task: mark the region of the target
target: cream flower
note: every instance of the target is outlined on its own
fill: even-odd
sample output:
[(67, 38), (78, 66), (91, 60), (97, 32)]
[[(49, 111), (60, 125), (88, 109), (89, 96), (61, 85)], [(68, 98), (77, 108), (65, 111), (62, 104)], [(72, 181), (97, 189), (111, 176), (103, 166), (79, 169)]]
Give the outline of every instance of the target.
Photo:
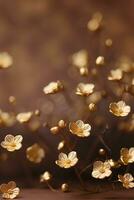
[(35, 143), (35, 144), (27, 148), (26, 152), (26, 156), (29, 161), (36, 163), (40, 163), (43, 159), (45, 157), (45, 153), (44, 149), (39, 146), (39, 145)]
[(89, 84), (79, 83), (76, 89), (76, 94), (79, 95), (84, 96), (88, 96), (93, 93), (93, 90), (95, 86), (94, 84)]
[(110, 75), (108, 76), (108, 80), (121, 80), (123, 76), (123, 73), (121, 69), (115, 69), (117, 70), (112, 70), (110, 71)]
[(12, 65), (13, 61), (12, 57), (6, 52), (2, 52), (4, 53), (0, 53), (0, 68), (3, 69), (8, 68)]
[(14, 150), (19, 150), (22, 146), (21, 141), (22, 143), (23, 137), (20, 135), (14, 136), (9, 134), (9, 135), (6, 136), (3, 142), (1, 142), (1, 146), (11, 152), (16, 151)]
[(58, 92), (62, 90), (63, 88), (63, 84), (59, 81), (55, 82), (52, 82), (48, 84), (48, 85), (43, 88), (43, 92), (46, 94), (53, 94)]
[(112, 172), (111, 169), (111, 164), (110, 166), (109, 162), (105, 161), (106, 162), (99, 161), (95, 161), (93, 165), (92, 177), (100, 179), (102, 179), (106, 177), (109, 177), (110, 176)]
[(129, 173), (124, 174), (122, 177), (122, 175), (118, 175), (118, 181), (122, 182), (123, 183), (123, 187), (128, 188), (126, 189), (133, 188), (134, 188), (134, 181), (133, 183), (134, 179), (133, 176)]
[(126, 148), (122, 148), (120, 152), (120, 160), (126, 165), (129, 163), (133, 163), (134, 161), (134, 147), (129, 148), (131, 149)]
[(128, 115), (131, 110), (131, 107), (127, 105), (126, 104), (124, 101), (118, 101), (120, 102), (116, 102), (110, 103), (109, 107), (109, 111), (116, 116), (120, 116), (123, 117)]
[(81, 120), (79, 120), (75, 122), (71, 122), (69, 125), (69, 129), (71, 133), (78, 136), (79, 137), (88, 137), (90, 134), (91, 126), (88, 124), (83, 124), (85, 123)]
[(73, 151), (68, 154), (68, 155), (64, 153), (60, 153), (58, 157), (58, 160), (55, 161), (56, 164), (62, 168), (68, 168), (72, 167), (76, 165), (78, 161), (77, 154), (75, 151)]
[(21, 113), (17, 114), (16, 118), (18, 122), (23, 123), (28, 122), (31, 118), (33, 114), (33, 112), (23, 112), (25, 113)]
[(73, 54), (72, 59), (72, 64), (78, 68), (83, 68), (87, 67), (88, 61), (88, 54), (86, 50), (81, 50)]
[(13, 199), (15, 198), (19, 195), (20, 191), (20, 190), (17, 186), (16, 188), (16, 183), (14, 181), (10, 181), (8, 184), (4, 184), (0, 185), (0, 190), (2, 194), (2, 197), (5, 199)]

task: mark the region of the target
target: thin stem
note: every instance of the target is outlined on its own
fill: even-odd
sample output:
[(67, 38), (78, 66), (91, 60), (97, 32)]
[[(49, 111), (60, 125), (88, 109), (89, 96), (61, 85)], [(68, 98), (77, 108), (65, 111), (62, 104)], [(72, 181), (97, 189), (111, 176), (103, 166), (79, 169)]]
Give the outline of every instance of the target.
[(98, 137), (100, 141), (109, 152), (111, 153), (111, 149), (107, 146), (109, 145), (106, 145), (106, 144), (101, 136), (102, 135), (98, 135)]
[(83, 169), (81, 170), (80, 174), (82, 174), (84, 172), (92, 166), (92, 163), (88, 165)]
[(49, 189), (54, 192), (56, 192), (58, 191), (54, 189), (48, 181), (46, 181), (46, 183)]

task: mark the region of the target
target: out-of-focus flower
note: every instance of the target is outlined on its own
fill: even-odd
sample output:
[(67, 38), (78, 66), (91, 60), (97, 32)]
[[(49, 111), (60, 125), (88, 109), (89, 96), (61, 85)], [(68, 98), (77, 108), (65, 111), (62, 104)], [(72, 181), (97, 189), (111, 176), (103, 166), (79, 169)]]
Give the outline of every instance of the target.
[(11, 152), (16, 151), (14, 150), (18, 150), (22, 147), (22, 143), (21, 145), (23, 138), (21, 135), (18, 135), (14, 136), (9, 134), (9, 135), (6, 136), (3, 142), (1, 142), (1, 146)]
[(58, 92), (62, 90), (63, 88), (63, 84), (59, 81), (55, 82), (52, 82), (48, 84), (48, 85), (43, 88), (43, 92), (46, 94), (53, 94)]
[(68, 168), (72, 167), (76, 165), (78, 161), (77, 154), (75, 151), (73, 151), (68, 154), (68, 155), (64, 153), (60, 153), (58, 157), (58, 161), (57, 159), (55, 163), (62, 168)]
[(96, 104), (101, 101), (102, 97), (102, 93), (99, 91), (92, 93), (87, 99), (87, 103), (90, 104), (88, 103), (92, 103)]
[(129, 163), (133, 163), (134, 161), (134, 147), (129, 148), (131, 149), (126, 148), (122, 148), (120, 152), (120, 160), (121, 160), (123, 164), (127, 165)]
[(124, 101), (118, 101), (120, 102), (116, 102), (110, 103), (109, 107), (109, 111), (116, 116), (121, 116), (122, 117), (126, 116), (130, 113), (131, 109), (131, 107), (127, 105), (126, 104)]
[(87, 68), (88, 62), (88, 54), (86, 50), (81, 50), (73, 54), (72, 59), (72, 64), (78, 68)]
[(126, 173), (122, 176), (123, 175), (118, 175), (118, 181), (122, 182), (123, 186), (124, 187), (128, 189), (130, 188), (134, 188), (134, 181), (133, 183), (134, 179), (133, 177), (130, 173)]
[(110, 75), (108, 76), (108, 80), (121, 80), (123, 76), (123, 73), (121, 69), (115, 69), (117, 70), (112, 70), (110, 71)]
[(134, 85), (134, 79), (133, 77), (131, 84)]
[(93, 165), (92, 177), (100, 179), (102, 179), (106, 177), (109, 177), (110, 176), (112, 172), (111, 169), (111, 164), (110, 166), (109, 162), (105, 161), (106, 162), (99, 161), (95, 161)]
[(96, 65), (101, 66), (103, 66), (105, 64), (105, 60), (103, 56), (98, 56), (96, 59)]
[(35, 144), (34, 144), (31, 146), (27, 148), (26, 152), (26, 156), (29, 161), (36, 163), (40, 163), (43, 159), (45, 157), (45, 153), (44, 149), (40, 147), (36, 142)]
[(90, 31), (94, 31), (93, 32), (98, 30), (98, 28), (99, 30), (102, 24), (102, 21), (103, 17), (101, 13), (99, 12), (95, 13), (94, 13), (92, 17), (89, 21), (87, 25), (87, 26)]
[(1, 54), (0, 52), (0, 69), (3, 69), (8, 68), (13, 64), (13, 60), (11, 56), (6, 52), (2, 52)]
[(1, 126), (5, 126), (9, 127), (14, 125), (16, 121), (15, 115), (12, 113), (2, 112), (4, 111), (0, 110), (0, 124)]
[(129, 72), (133, 72), (134, 70), (134, 61), (132, 60), (131, 59), (131, 58), (125, 56), (121, 56), (123, 57), (120, 57), (116, 65), (118, 66), (116, 67), (118, 67), (123, 71), (129, 73)]
[(88, 96), (93, 93), (93, 90), (95, 86), (94, 84), (89, 84), (79, 83), (76, 89), (76, 94), (82, 96)]
[(49, 173), (51, 172), (46, 171), (41, 175), (40, 180), (40, 182), (44, 182), (49, 181), (52, 177), (53, 176)]
[(79, 120), (75, 122), (71, 122), (69, 125), (69, 129), (71, 133), (78, 136), (79, 137), (88, 137), (90, 135), (91, 127), (89, 124), (83, 124), (85, 123), (81, 120)]
[(106, 47), (111, 47), (113, 43), (112, 39), (110, 38), (109, 38), (105, 40), (105, 43)]
[(17, 114), (16, 118), (18, 122), (23, 123), (24, 123), (28, 122), (31, 118), (33, 114), (33, 112), (23, 112), (25, 113), (21, 113)]
[(0, 186), (0, 190), (2, 194), (2, 197), (5, 199), (13, 199), (15, 198), (19, 195), (20, 191), (20, 190), (17, 186), (16, 188), (16, 183), (13, 181), (11, 181), (6, 184), (1, 184)]

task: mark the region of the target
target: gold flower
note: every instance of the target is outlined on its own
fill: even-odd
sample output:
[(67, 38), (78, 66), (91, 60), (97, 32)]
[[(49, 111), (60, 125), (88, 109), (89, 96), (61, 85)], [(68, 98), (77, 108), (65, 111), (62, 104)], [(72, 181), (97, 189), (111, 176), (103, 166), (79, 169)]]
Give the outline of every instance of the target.
[(26, 156), (29, 161), (36, 163), (40, 163), (45, 156), (45, 152), (43, 148), (42, 148), (36, 143), (31, 146), (27, 148), (26, 152)]
[(88, 62), (88, 54), (86, 50), (81, 50), (73, 54), (72, 59), (72, 64), (78, 68), (80, 69), (81, 68), (87, 68)]
[(69, 125), (69, 129), (71, 133), (78, 136), (79, 137), (88, 137), (90, 134), (91, 126), (88, 124), (83, 124), (85, 123), (81, 120), (79, 120), (75, 122), (71, 122)]
[(1, 184), (0, 186), (0, 190), (2, 194), (2, 197), (6, 199), (13, 199), (15, 198), (19, 195), (20, 191), (20, 190), (17, 186), (16, 188), (16, 183), (13, 181), (11, 181), (6, 184)]
[(129, 173), (124, 174), (122, 177), (122, 175), (118, 175), (118, 181), (122, 182), (123, 183), (123, 187), (128, 188), (126, 189), (133, 188), (134, 188), (134, 181), (133, 183), (134, 179), (133, 176)]
[(89, 84), (79, 83), (76, 89), (76, 94), (82, 96), (88, 96), (93, 93), (93, 90), (95, 86), (94, 84)]
[(75, 151), (73, 151), (68, 154), (68, 155), (64, 153), (60, 153), (58, 157), (58, 160), (55, 161), (56, 164), (62, 168), (68, 168), (72, 167), (76, 165), (78, 161), (77, 154)]
[(53, 94), (58, 92), (62, 90), (63, 88), (63, 84), (59, 81), (55, 82), (52, 82), (48, 84), (48, 85), (43, 88), (43, 92), (46, 94)]
[(51, 172), (46, 171), (41, 175), (40, 179), (40, 183), (41, 182), (49, 181), (52, 177), (53, 176), (49, 173)]
[(92, 177), (100, 179), (102, 179), (106, 177), (109, 177), (110, 176), (112, 172), (111, 169), (111, 164), (110, 166), (109, 162), (105, 161), (106, 162), (99, 161), (95, 161), (93, 165)]
[(120, 102), (116, 102), (110, 103), (109, 107), (109, 111), (116, 116), (120, 116), (123, 117), (128, 115), (131, 110), (131, 107), (127, 105), (126, 104), (124, 101), (118, 101)]
[(20, 135), (18, 135), (14, 136), (10, 134), (6, 136), (3, 142), (1, 142), (1, 146), (11, 152), (16, 151), (14, 150), (19, 150), (22, 146), (21, 141), (22, 143), (23, 137)]
[(126, 148), (122, 148), (120, 152), (120, 159), (123, 163), (123, 164), (127, 165), (129, 163), (133, 163), (134, 161), (134, 147), (129, 148), (131, 149)]
[(25, 113), (21, 113), (17, 114), (16, 118), (18, 122), (23, 123), (28, 122), (31, 118), (33, 114), (33, 112), (23, 112)]
[(123, 76), (123, 73), (121, 69), (115, 69), (117, 70), (112, 70), (110, 71), (110, 75), (108, 76), (108, 80), (121, 80)]
[(14, 114), (12, 113), (2, 112), (4, 111), (0, 110), (0, 125), (1, 125), (9, 127), (15, 124), (16, 119), (15, 118)]
[(13, 61), (12, 57), (6, 52), (2, 52), (1, 54), (0, 52), (0, 68), (3, 69), (8, 68), (12, 65)]

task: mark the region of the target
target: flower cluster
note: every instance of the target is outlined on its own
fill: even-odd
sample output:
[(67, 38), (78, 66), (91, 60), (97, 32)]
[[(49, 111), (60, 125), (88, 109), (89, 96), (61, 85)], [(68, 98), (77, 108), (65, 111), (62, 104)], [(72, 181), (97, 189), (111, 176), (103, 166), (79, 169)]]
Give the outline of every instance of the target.
[[(83, 173), (87, 173), (87, 177), (94, 180), (97, 179), (109, 179), (115, 177), (115, 181), (121, 182), (125, 189), (134, 188), (134, 181), (133, 172), (129, 166), (134, 164), (134, 147), (129, 147), (121, 145), (120, 155), (116, 161), (111, 157), (112, 153), (113, 147), (109, 141), (107, 132), (111, 127), (111, 132), (118, 135), (118, 131), (125, 133), (134, 131), (134, 117), (133, 108), (134, 84), (134, 63), (129, 57), (121, 57), (117, 60), (115, 62), (112, 68), (108, 57), (100, 53), (100, 55), (96, 54), (93, 65), (91, 65), (88, 50), (84, 49), (80, 49), (71, 56), (71, 65), (77, 70), (75, 74), (87, 77), (80, 77), (80, 80), (76, 84), (74, 81), (74, 89), (70, 91), (69, 88), (63, 86), (63, 81), (53, 81), (47, 84), (43, 89), (42, 96), (44, 95), (49, 103), (44, 103), (42, 107), (32, 111), (14, 112), (7, 112), (0, 110), (0, 127), (13, 127), (16, 123), (29, 130), (32, 132), (41, 132), (46, 126), (52, 137), (58, 137), (55, 151), (56, 157), (53, 158), (53, 165), (59, 169), (74, 171), (82, 186), (85, 190), (84, 178)], [(6, 133), (1, 144), (3, 150), (10, 154), (20, 151), (23, 153), (22, 148), (25, 150), (25, 157), (29, 163), (36, 165), (41, 165), (49, 153), (49, 148), (42, 139), (44, 132), (39, 142), (35, 142), (25, 147), (23, 144), (25, 140), (25, 135), (23, 134), (15, 135)], [(14, 181), (10, 181), (9, 183), (0, 185), (0, 189), (3, 198), (10, 199), (16, 198), (19, 194), (20, 190)], [(95, 32), (101, 32), (104, 26), (102, 13), (98, 12), (92, 16), (87, 25), (88, 31)], [(52, 191), (56, 191), (52, 186), (54, 175), (45, 169), (44, 173), (40, 177), (40, 184), (46, 184)], [(13, 60), (9, 54), (4, 52), (5, 53), (0, 53), (0, 68), (3, 69), (11, 67)], [(48, 118), (54, 115), (53, 112), (57, 107), (65, 112), (65, 120), (61, 119), (59, 121), (59, 115), (54, 116), (55, 120)], [(67, 182), (63, 182), (60, 187), (63, 192), (67, 192), (71, 189)], [(112, 48), (113, 42), (111, 38), (108, 38), (103, 42), (106, 48)], [(91, 139), (90, 145), (84, 149), (84, 145), (80, 148), (80, 140), (83, 143)], [(16, 99), (13, 95), (9, 97), (9, 102), (12, 106), (16, 104)], [(81, 148), (87, 151), (84, 158), (82, 157), (80, 152)], [(126, 168), (126, 173), (122, 174), (118, 172), (120, 168)], [(45, 112), (47, 118), (42, 117), (40, 110)], [(112, 177), (113, 173), (117, 169), (118, 175)], [(93, 153), (98, 156), (93, 159), (91, 159)], [(54, 103), (52, 100), (52, 94), (54, 94)], [(107, 138), (105, 142), (105, 136), (107, 133)], [(65, 102), (68, 105), (64, 108)], [(109, 68), (105, 66), (109, 64)], [(59, 108), (57, 105), (59, 102)]]

